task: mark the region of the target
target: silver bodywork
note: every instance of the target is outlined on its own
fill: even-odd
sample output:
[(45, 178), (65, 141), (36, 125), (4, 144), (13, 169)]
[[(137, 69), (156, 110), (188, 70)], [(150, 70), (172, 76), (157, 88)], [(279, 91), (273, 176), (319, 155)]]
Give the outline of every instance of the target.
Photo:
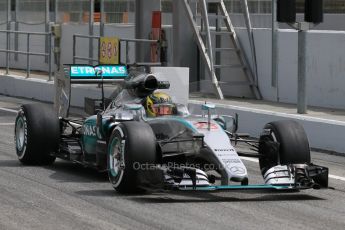
[[(222, 127), (215, 120), (211, 119), (207, 116), (193, 115), (189, 114), (188, 109), (183, 105), (179, 104), (177, 107), (177, 114), (173, 116), (164, 116), (153, 118), (146, 117), (145, 109), (141, 105), (144, 99), (133, 96), (129, 91), (123, 89), (108, 107), (103, 116), (113, 116), (117, 121), (134, 120), (138, 120), (144, 122), (148, 122), (152, 127), (157, 136), (164, 135), (166, 139), (174, 138), (175, 135), (179, 135), (179, 138), (192, 139), (194, 134), (203, 134), (203, 143), (197, 141), (165, 143), (162, 147), (162, 153), (182, 153), (189, 157), (196, 156), (210, 162), (204, 168), (211, 170), (217, 170), (221, 175), (221, 185), (228, 185), (232, 182), (241, 182), (248, 179), (247, 170), (230, 141), (229, 137)], [(197, 169), (197, 172), (205, 174), (202, 178), (197, 180), (197, 186), (205, 186), (208, 182), (208, 178), (203, 170)], [(179, 183), (181, 186), (191, 183), (189, 176), (185, 175), (184, 179)]]
[[(104, 161), (96, 161), (107, 171), (107, 164), (105, 156), (107, 145), (106, 138), (110, 136), (114, 128), (122, 122), (133, 121), (145, 122), (150, 125), (156, 138), (157, 149), (156, 150), (160, 157), (168, 160), (162, 160), (163, 165), (155, 165), (156, 169), (164, 174), (163, 178), (165, 185), (180, 188), (197, 187), (201, 190), (238, 189), (238, 187), (231, 185), (235, 182), (240, 182), (245, 189), (263, 189), (261, 185), (243, 186), (248, 184), (248, 172), (231, 141), (238, 141), (237, 131), (237, 119), (230, 116), (215, 114), (215, 106), (211, 104), (201, 104), (203, 115), (192, 115), (184, 104), (175, 104), (176, 110), (173, 115), (154, 117), (148, 117), (143, 106), (147, 96), (156, 90), (170, 88), (170, 82), (158, 81), (153, 74), (140, 71), (132, 71), (125, 79), (112, 79), (112, 81), (121, 83), (116, 86), (117, 90), (113, 93), (111, 102), (105, 110), (105, 100), (103, 92), (102, 101), (103, 107), (97, 116), (92, 116), (85, 120), (81, 128), (82, 140), (89, 145), (89, 150), (83, 147), (84, 155), (97, 153), (98, 148), (102, 150), (96, 158)], [(328, 170), (323, 167), (310, 164), (290, 165), (280, 165), (278, 159), (277, 165), (270, 168), (263, 174), (265, 185), (273, 185), (265, 188), (285, 189), (299, 186), (308, 188), (312, 186), (310, 176), (327, 186)], [(70, 104), (71, 83), (80, 83), (82, 79), (71, 81), (68, 77), (68, 71), (57, 76), (56, 85), (55, 107), (58, 117), (67, 118)], [(232, 122), (235, 128), (227, 130), (228, 118)], [(252, 147), (259, 149), (260, 141), (252, 141)], [(100, 84), (106, 83), (103, 79), (91, 79)], [(66, 153), (71, 153), (69, 143), (66, 142)], [(273, 134), (272, 139), (274, 143), (278, 143), (277, 139)], [(176, 159), (177, 165), (164, 165), (164, 163), (175, 163)], [(262, 157), (266, 155), (260, 153), (253, 157)], [(242, 139), (246, 143), (251, 145), (250, 140)], [(71, 120), (68, 125), (74, 125)], [(75, 130), (81, 127), (75, 125)], [(111, 165), (117, 165), (116, 161)], [(87, 78), (87, 82), (92, 81)], [(185, 87), (182, 83), (180, 87)], [(269, 130), (264, 130), (264, 134)]]

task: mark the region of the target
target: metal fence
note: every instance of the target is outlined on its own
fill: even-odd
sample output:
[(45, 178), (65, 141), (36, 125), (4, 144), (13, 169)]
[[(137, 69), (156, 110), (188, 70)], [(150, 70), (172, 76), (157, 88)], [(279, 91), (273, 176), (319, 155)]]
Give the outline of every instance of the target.
[[(131, 43), (146, 43), (159, 45), (159, 41), (157, 40), (141, 39), (129, 39), (121, 38), (119, 39), (120, 45), (120, 63), (127, 65), (134, 64), (142, 65), (159, 66), (161, 65), (161, 63), (151, 62), (142, 63), (138, 63), (137, 64), (135, 60), (130, 60), (129, 54), (130, 44)], [(81, 56), (77, 51), (77, 41), (80, 39), (89, 39), (96, 40), (99, 47), (100, 37), (101, 36), (92, 36), (88, 35), (74, 34), (73, 37), (73, 64), (77, 64), (77, 60), (88, 61), (90, 65), (95, 65), (99, 64), (99, 58), (100, 54), (98, 53), (96, 58), (94, 57), (89, 57)], [(125, 60), (121, 60), (121, 54), (124, 50), (125, 56)]]
[[(50, 33), (28, 32), (24, 31), (16, 31), (4, 30), (0, 30), (0, 33), (2, 33), (6, 34), (7, 39), (6, 40), (6, 49), (0, 49), (0, 52), (6, 53), (6, 74), (10, 73), (9, 72), (10, 67), (9, 62), (11, 52), (12, 53), (22, 55), (26, 55), (26, 65), (27, 79), (30, 75), (30, 57), (33, 56), (40, 56), (47, 57), (48, 61), (48, 66), (49, 82), (52, 78), (52, 50), (51, 50), (47, 53), (34, 52), (30, 51), (31, 39), (34, 36), (43, 36), (48, 37), (49, 45), (51, 48), (52, 34)], [(26, 50), (19, 51), (17, 50), (12, 50), (10, 47), (10, 34), (15, 34), (19, 36), (22, 35), (26, 36)]]

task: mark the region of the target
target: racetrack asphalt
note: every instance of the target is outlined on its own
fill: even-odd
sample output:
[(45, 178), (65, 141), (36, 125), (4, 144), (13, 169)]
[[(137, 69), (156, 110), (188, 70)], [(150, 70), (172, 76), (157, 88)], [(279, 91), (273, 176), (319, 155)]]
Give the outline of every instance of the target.
[[(120, 195), (115, 192), (108, 180), (106, 175), (70, 162), (58, 160), (51, 166), (43, 167), (22, 166), (15, 155), (13, 136), (15, 113), (11, 110), (17, 110), (24, 100), (0, 96), (0, 229), (107, 229), (242, 229), (345, 229), (345, 180), (345, 157), (331, 155), (320, 152), (312, 152), (312, 161), (316, 164), (322, 165), (330, 168), (330, 174), (338, 176), (339, 179), (330, 178), (329, 184), (333, 189), (317, 190), (307, 190), (296, 193), (256, 192), (245, 192), (195, 193), (191, 192), (177, 193), (156, 193), (140, 195)], [(243, 160), (249, 171), (251, 185), (263, 183), (257, 162)]]

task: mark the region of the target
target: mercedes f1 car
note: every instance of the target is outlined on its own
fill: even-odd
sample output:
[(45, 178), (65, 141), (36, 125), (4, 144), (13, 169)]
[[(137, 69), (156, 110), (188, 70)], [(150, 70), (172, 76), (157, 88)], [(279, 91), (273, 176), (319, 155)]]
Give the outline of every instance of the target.
[[(202, 107), (203, 114), (191, 115), (185, 105), (175, 103), (172, 114), (153, 117), (148, 115), (143, 105), (145, 98), (157, 90), (170, 88), (169, 81), (159, 81), (155, 75), (144, 69), (138, 68), (129, 69), (125, 66), (115, 65), (91, 67), (93, 66), (71, 66), (65, 67), (64, 73), (59, 75), (55, 81), (57, 89), (54, 109), (35, 104), (22, 105), (15, 120), (15, 146), (19, 161), (24, 164), (47, 165), (59, 158), (95, 168), (100, 171), (107, 171), (112, 185), (118, 192), (125, 193), (143, 189), (176, 190), (201, 190), (206, 191), (240, 189), (258, 189), (297, 190), (311, 188), (323, 188), (328, 186), (328, 169), (311, 163), (310, 150), (306, 134), (302, 126), (294, 121), (287, 120), (270, 122), (264, 126), (261, 136), (258, 140), (237, 132), (238, 120), (237, 116), (217, 115), (214, 105), (205, 103)], [(95, 100), (86, 100), (85, 107), (94, 114), (86, 118), (73, 118), (69, 116), (71, 84), (99, 84), (102, 91), (102, 98), (99, 102)], [(257, 157), (263, 178), (263, 184), (250, 185), (247, 170), (235, 148), (237, 143), (244, 143), (257, 152), (249, 157)], [(105, 100), (103, 84), (116, 82), (117, 89), (112, 100)]]

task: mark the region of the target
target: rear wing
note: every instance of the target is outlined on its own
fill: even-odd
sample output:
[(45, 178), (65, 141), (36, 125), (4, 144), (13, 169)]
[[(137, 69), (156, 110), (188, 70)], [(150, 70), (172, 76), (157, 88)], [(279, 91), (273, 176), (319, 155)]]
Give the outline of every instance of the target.
[(127, 67), (122, 65), (100, 65), (95, 67), (86, 65), (70, 65), (69, 68), (70, 83), (75, 84), (82, 84), (105, 83), (109, 83), (120, 82), (127, 78), (128, 74)]
[(93, 84), (122, 83), (128, 76), (128, 71), (126, 66), (122, 65), (100, 65), (96, 66), (84, 65), (64, 65), (56, 75), (54, 84), (55, 86), (55, 92), (54, 107), (58, 116), (66, 118), (68, 116), (71, 99), (71, 84)]

